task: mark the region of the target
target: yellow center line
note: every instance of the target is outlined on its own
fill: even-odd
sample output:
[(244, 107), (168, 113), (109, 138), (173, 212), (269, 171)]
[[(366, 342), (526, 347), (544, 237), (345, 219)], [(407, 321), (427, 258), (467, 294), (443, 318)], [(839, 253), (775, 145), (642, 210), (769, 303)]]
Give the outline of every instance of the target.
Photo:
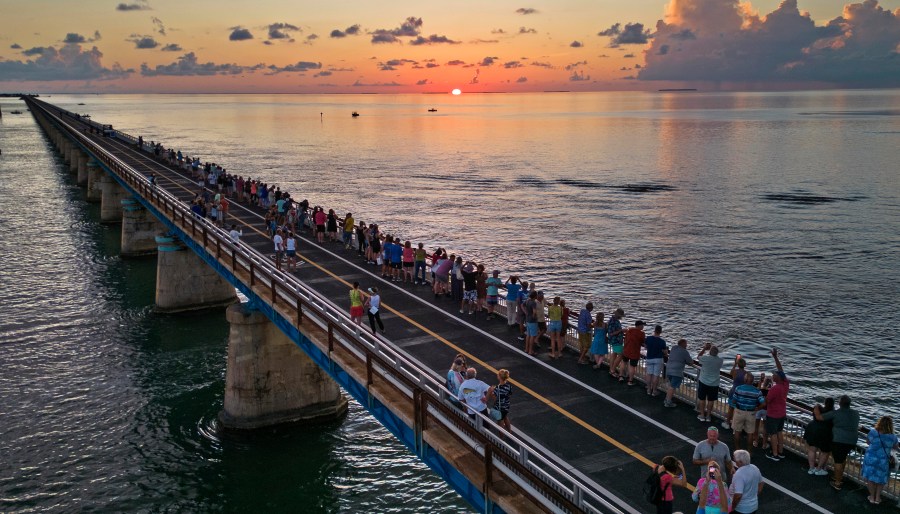
[[(515, 380), (511, 379), (509, 381), (520, 389), (590, 432), (632, 457), (646, 465), (652, 467), (658, 464), (604, 432), (530, 388)], [(382, 301), (381, 306), (403, 320), (436, 339), (457, 352), (466, 356), (471, 361), (496, 374), (498, 369), (485, 362), (438, 334)], [(315, 262), (298, 251), (297, 256), (318, 269), (349, 288), (352, 284)], [(229, 208), (229, 215), (242, 225), (264, 237), (269, 238), (268, 234), (258, 229), (242, 219), (231, 214)], [(169, 181), (189, 192), (188, 188), (174, 181)], [(692, 491), (696, 489), (688, 483), (688, 489)]]

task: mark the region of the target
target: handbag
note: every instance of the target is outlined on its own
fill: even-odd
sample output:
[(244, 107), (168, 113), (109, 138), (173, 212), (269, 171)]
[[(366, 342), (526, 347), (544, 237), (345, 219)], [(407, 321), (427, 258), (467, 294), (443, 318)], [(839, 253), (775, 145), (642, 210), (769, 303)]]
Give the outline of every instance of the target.
[(883, 439), (879, 432), (879, 443), (885, 452), (888, 457), (889, 470), (896, 467), (897, 464), (896, 459), (890, 451), (885, 448)]
[(502, 418), (502, 414), (500, 410), (492, 408), (488, 408), (488, 412), (490, 417), (495, 421), (500, 421)]

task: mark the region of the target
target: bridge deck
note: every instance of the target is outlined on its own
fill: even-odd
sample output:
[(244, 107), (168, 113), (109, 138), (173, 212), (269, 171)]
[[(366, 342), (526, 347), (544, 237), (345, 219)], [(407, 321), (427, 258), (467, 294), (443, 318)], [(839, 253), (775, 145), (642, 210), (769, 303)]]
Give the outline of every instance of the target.
[[(495, 384), (493, 369), (508, 368), (514, 385), (510, 418), (515, 429), (557, 454), (568, 464), (644, 512), (650, 510), (641, 490), (651, 462), (658, 462), (666, 455), (673, 455), (685, 462), (689, 481), (696, 484), (700, 470), (690, 462), (694, 444), (705, 437), (707, 423), (698, 422), (693, 408), (684, 404), (675, 409), (663, 409), (661, 398), (647, 397), (642, 386), (628, 387), (612, 380), (604, 370), (578, 365), (571, 351), (561, 360), (548, 360), (546, 349), (536, 357), (527, 356), (503, 317), (492, 320), (458, 313), (458, 303), (443, 298), (435, 300), (428, 287), (393, 283), (380, 279), (380, 271), (338, 243), (316, 244), (307, 232), (298, 239), (298, 253), (303, 262), (295, 275), (339, 304), (349, 304), (347, 294), (350, 283), (358, 280), (363, 287), (377, 286), (381, 292), (386, 338), (443, 376), (457, 352), (466, 353), (484, 381)], [(845, 490), (839, 494), (829, 488), (825, 478), (806, 475), (806, 462), (793, 455), (778, 463), (765, 459), (762, 450), (753, 451), (753, 463), (759, 467), (768, 483), (760, 499), (760, 512), (801, 512), (853, 510), (895, 511), (887, 502), (879, 507), (867, 504), (863, 488), (845, 480)], [(189, 171), (175, 169), (155, 160), (153, 156), (115, 139), (92, 135), (93, 140), (142, 173), (156, 173), (159, 185), (187, 202), (193, 198), (198, 189)], [(263, 231), (263, 210), (232, 202), (226, 227), (234, 223), (243, 228), (243, 241), (265, 254), (271, 254), (272, 244)], [(675, 511), (693, 512), (696, 508), (685, 490), (676, 490)], [(721, 430), (721, 440), (730, 444), (730, 431)]]

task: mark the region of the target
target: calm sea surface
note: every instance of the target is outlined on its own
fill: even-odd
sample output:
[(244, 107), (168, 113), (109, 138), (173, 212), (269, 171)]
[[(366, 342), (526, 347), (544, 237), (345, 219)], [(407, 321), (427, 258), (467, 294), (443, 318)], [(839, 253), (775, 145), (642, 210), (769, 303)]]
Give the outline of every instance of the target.
[[(896, 327), (900, 317), (900, 91), (839, 91), (835, 92), (730, 94), (563, 94), (398, 96), (51, 96), (48, 101), (243, 174), (275, 183), (295, 196), (380, 225), (406, 239), (443, 247), (507, 272), (514, 271), (577, 307), (590, 298), (604, 313), (623, 306), (628, 318), (663, 324), (670, 341), (686, 337), (694, 349), (708, 340), (749, 358), (751, 370), (771, 370), (767, 350), (776, 345), (793, 380), (792, 397), (809, 402), (848, 392), (870, 422), (882, 414), (900, 414)], [(219, 432), (215, 419), (223, 395), (226, 325), (222, 312), (173, 318), (152, 314), (155, 261), (118, 258), (119, 228), (98, 225), (98, 210), (70, 180), (29, 114), (9, 115), (21, 102), (3, 98), (0, 126), (0, 277), (0, 365), (0, 510), (133, 510), (160, 511), (307, 510), (327, 512), (464, 511), (466, 506), (355, 403), (345, 423), (238, 438)]]

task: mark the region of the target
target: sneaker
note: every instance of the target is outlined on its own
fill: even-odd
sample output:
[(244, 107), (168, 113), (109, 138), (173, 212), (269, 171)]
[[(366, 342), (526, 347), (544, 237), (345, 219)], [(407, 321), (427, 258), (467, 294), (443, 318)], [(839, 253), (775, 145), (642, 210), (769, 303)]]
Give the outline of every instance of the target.
[(777, 456), (779, 460), (784, 460), (786, 457), (787, 456), (783, 453)]
[(730, 423), (726, 420), (721, 423), (721, 427), (727, 430), (731, 429), (731, 427)]
[(842, 489), (842, 484), (834, 481), (835, 480), (831, 480), (830, 482), (829, 480), (829, 486), (833, 488), (834, 490), (839, 491)]
[(706, 421), (706, 417), (701, 414), (697, 416), (697, 419), (702, 422), (704, 422)]
[(667, 408), (672, 408), (676, 407), (676, 404), (673, 402), (664, 401), (663, 406)]
[(811, 475), (815, 475), (817, 470), (817, 468), (809, 468), (807, 472), (807, 474)]
[(820, 469), (815, 469), (814, 474), (817, 476), (827, 476), (829, 472), (825, 469), (822, 469), (818, 468)]
[(465, 312), (463, 310), (459, 310), (459, 313), (462, 314)]
[(523, 341), (525, 340), (525, 336), (518, 336), (517, 340)]
[(774, 454), (770, 451), (765, 452), (766, 459), (767, 458), (774, 461), (779, 461), (781, 460), (779, 456)]

